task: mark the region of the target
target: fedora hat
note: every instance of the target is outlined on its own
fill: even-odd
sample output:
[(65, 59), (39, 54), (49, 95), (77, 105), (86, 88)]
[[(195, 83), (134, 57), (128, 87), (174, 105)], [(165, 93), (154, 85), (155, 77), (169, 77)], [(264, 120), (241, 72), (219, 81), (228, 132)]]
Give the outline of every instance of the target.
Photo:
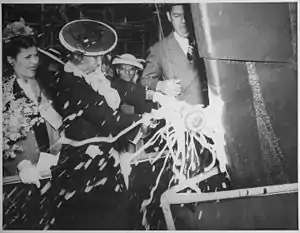
[(136, 58), (134, 55), (130, 54), (126, 53), (128, 54), (123, 54), (119, 56), (116, 57), (112, 62), (113, 65), (118, 64), (125, 64), (134, 66), (140, 69), (143, 69), (143, 65), (140, 63), (145, 62), (145, 60)]
[(81, 19), (72, 21), (63, 26), (59, 34), (59, 39), (62, 45), (67, 49), (72, 52), (80, 52), (88, 56), (97, 56), (105, 54), (109, 52), (114, 49), (117, 43), (118, 37), (116, 32), (113, 28), (106, 24), (102, 22), (88, 19)]

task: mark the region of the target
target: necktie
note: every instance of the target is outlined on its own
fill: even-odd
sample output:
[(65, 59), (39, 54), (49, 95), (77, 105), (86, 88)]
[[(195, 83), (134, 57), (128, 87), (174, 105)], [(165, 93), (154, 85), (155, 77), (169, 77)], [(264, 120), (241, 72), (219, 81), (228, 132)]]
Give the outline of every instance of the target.
[(187, 55), (187, 57), (189, 61), (193, 60), (194, 56), (195, 42), (191, 37), (188, 37), (189, 45)]

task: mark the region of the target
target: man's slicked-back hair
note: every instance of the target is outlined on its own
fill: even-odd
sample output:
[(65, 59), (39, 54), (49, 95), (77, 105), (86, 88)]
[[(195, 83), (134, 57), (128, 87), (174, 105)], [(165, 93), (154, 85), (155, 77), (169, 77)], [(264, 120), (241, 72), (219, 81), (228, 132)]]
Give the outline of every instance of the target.
[(177, 2), (179, 3), (167, 3), (162, 5), (162, 11), (166, 13), (169, 12), (170, 14), (171, 11), (173, 6), (182, 5), (184, 5), (184, 3)]

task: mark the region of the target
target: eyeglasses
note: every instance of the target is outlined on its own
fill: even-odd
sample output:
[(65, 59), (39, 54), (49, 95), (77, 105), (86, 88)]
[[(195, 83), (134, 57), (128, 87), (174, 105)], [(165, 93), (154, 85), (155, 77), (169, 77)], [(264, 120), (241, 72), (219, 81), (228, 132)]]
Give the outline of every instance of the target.
[(121, 65), (120, 64), (119, 69), (123, 70), (128, 73), (136, 73), (137, 71), (137, 69), (131, 66)]

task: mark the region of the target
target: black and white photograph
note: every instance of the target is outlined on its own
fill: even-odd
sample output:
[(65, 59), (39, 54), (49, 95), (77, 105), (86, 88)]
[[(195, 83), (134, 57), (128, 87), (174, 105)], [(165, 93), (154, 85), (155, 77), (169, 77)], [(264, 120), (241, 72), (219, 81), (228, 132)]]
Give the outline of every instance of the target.
[(2, 1), (1, 5), (2, 23), (2, 185), (1, 230), (6, 231), (141, 231), (175, 231), (292, 230), (299, 231), (298, 195), (298, 1), (264, 2), (211, 2), (199, 1), (175, 1), (81, 2), (67, 3)]

